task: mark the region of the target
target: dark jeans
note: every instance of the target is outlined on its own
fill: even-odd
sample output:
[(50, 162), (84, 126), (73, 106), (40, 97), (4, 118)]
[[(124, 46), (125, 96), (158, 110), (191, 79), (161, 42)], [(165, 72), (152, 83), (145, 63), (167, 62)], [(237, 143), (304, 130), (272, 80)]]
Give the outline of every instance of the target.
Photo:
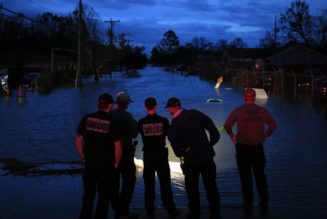
[[(128, 157), (124, 157), (122, 158), (119, 170), (116, 175), (115, 180), (115, 196), (113, 201), (112, 206), (117, 215), (127, 215), (129, 212), (129, 206), (132, 200), (133, 195), (136, 181), (136, 167), (134, 161), (134, 157), (130, 156)], [(120, 184), (120, 176), (121, 178), (121, 187)]]
[(94, 218), (97, 219), (106, 219), (108, 212), (109, 204), (112, 198), (112, 191), (113, 185), (114, 171), (113, 167), (111, 168), (85, 168), (83, 177), (84, 187), (84, 192), (82, 200), (82, 207), (80, 215), (80, 219), (91, 219), (93, 212), (93, 204), (96, 193), (96, 191), (98, 195), (98, 199), (97, 203)]
[(156, 151), (152, 154), (151, 151), (144, 151), (144, 168), (143, 173), (145, 194), (145, 207), (148, 212), (154, 211), (155, 191), (155, 173), (156, 171), (159, 180), (160, 186), (161, 197), (163, 205), (167, 211), (173, 211), (176, 207), (173, 199), (171, 183), (170, 169), (168, 161), (168, 151), (165, 147), (161, 154)]
[(199, 216), (201, 211), (200, 206), (199, 183), (199, 178), (201, 174), (203, 183), (206, 190), (206, 194), (209, 204), (210, 210), (213, 212), (219, 211), (220, 207), (220, 197), (218, 188), (216, 182), (216, 166), (212, 158), (211, 160), (200, 164), (195, 164), (188, 162), (184, 162), (185, 185), (188, 199), (189, 203), (188, 204), (189, 210), (192, 216), (197, 217)]
[(244, 203), (248, 205), (253, 205), (253, 190), (252, 175), (252, 171), (253, 171), (256, 184), (260, 199), (260, 203), (266, 203), (269, 199), (267, 187), (267, 181), (266, 176), (264, 172), (266, 161), (263, 145), (250, 146), (239, 143), (236, 144), (236, 154), (237, 164), (239, 172), (242, 188)]

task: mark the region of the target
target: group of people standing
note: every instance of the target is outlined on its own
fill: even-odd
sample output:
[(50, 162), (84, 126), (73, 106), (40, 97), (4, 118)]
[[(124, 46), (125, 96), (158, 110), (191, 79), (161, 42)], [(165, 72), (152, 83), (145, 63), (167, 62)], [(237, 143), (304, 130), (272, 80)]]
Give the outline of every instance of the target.
[[(143, 143), (143, 156), (144, 168), (143, 172), (144, 186), (144, 204), (149, 217), (153, 217), (155, 209), (155, 174), (156, 172), (160, 183), (160, 192), (163, 205), (169, 215), (174, 216), (178, 215), (179, 211), (174, 203), (166, 142), (166, 136), (170, 142), (176, 156), (183, 160), (182, 168), (185, 179), (185, 187), (188, 200), (189, 212), (186, 217), (194, 219), (200, 218), (201, 213), (199, 188), (199, 178), (202, 177), (209, 205), (211, 218), (220, 218), (220, 196), (216, 181), (216, 166), (214, 160), (215, 153), (214, 147), (220, 138), (220, 134), (213, 121), (206, 115), (200, 111), (183, 109), (180, 100), (175, 97), (170, 98), (167, 102), (165, 107), (172, 116), (171, 125), (166, 118), (157, 114), (157, 103), (155, 98), (151, 97), (146, 98), (145, 103), (146, 116), (137, 121), (126, 110), (132, 101), (127, 93), (121, 91), (116, 97), (117, 109), (113, 110), (114, 101), (111, 95), (106, 93), (99, 96), (98, 101), (99, 110), (94, 113), (83, 116), (77, 128), (76, 146), (79, 154), (85, 165), (83, 177), (84, 187), (83, 192), (82, 207), (80, 215), (80, 219), (107, 218), (110, 203), (116, 218), (131, 218), (129, 207), (133, 195), (136, 179), (136, 168), (134, 162), (135, 144), (133, 140), (140, 132)], [(244, 200), (243, 207), (249, 209), (253, 207), (252, 182), (252, 170), (253, 170), (260, 199), (259, 203), (262, 208), (267, 209), (269, 200), (266, 177), (264, 172), (265, 162), (263, 143), (273, 132), (276, 128), (276, 124), (270, 113), (266, 109), (255, 104), (255, 91), (247, 88), (244, 93), (245, 104), (235, 109), (226, 120), (224, 127), (236, 146), (236, 155)], [(96, 208), (93, 215), (93, 203), (97, 193), (98, 198)], [(233, 134), (232, 126), (237, 122), (237, 133)]]

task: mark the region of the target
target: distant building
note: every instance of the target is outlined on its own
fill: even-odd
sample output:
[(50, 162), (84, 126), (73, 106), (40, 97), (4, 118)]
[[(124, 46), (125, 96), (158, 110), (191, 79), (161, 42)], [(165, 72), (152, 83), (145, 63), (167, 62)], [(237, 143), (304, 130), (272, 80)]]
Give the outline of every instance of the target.
[(265, 62), (277, 67), (292, 68), (327, 68), (327, 56), (308, 48), (301, 45), (298, 45), (288, 48), (265, 59)]
[(76, 70), (76, 54), (68, 53), (56, 53), (54, 56), (52, 52), (34, 51), (23, 50), (21, 51), (10, 51), (0, 53), (0, 64), (7, 67), (9, 69), (19, 69), (25, 72), (38, 71), (42, 72), (49, 71), (54, 70), (52, 71), (65, 70)]
[(271, 48), (273, 49), (259, 48), (231, 49), (227, 49), (222, 56), (219, 63), (224, 70), (224, 77), (227, 81), (231, 81), (239, 86), (262, 87), (271, 92), (276, 93), (290, 88), (295, 95), (301, 90), (313, 92), (313, 80), (317, 77), (323, 75), (327, 75), (327, 56), (316, 51), (300, 45), (296, 45), (288, 48)]

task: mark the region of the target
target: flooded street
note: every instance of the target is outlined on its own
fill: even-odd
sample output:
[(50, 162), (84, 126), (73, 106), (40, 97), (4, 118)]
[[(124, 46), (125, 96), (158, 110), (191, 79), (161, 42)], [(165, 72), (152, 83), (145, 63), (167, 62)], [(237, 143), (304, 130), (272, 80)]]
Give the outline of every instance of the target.
[[(75, 130), (81, 116), (97, 109), (96, 102), (98, 97), (101, 93), (108, 92), (114, 95), (120, 91), (127, 91), (135, 103), (130, 105), (129, 110), (137, 120), (145, 115), (144, 104), (145, 97), (152, 96), (158, 99), (158, 114), (164, 115), (170, 120), (172, 119), (164, 107), (168, 97), (175, 96), (180, 98), (183, 107), (189, 109), (197, 109), (209, 115), (214, 121), (217, 127), (221, 127), (229, 114), (235, 107), (243, 103), (241, 91), (222, 84), (219, 91), (214, 89), (214, 85), (195, 77), (186, 77), (176, 74), (165, 72), (162, 68), (148, 67), (140, 71), (141, 78), (124, 78), (118, 73), (114, 73), (113, 79), (103, 78), (97, 83), (90, 79), (85, 79), (83, 89), (61, 88), (56, 90), (50, 94), (44, 95), (32, 92), (28, 93), (27, 100), (19, 104), (16, 99), (16, 93), (7, 101), (1, 95), (0, 106), (0, 159), (13, 158), (25, 163), (74, 161), (79, 159), (74, 143)], [(257, 103), (267, 108), (275, 118), (278, 125), (277, 131), (264, 143), (267, 160), (266, 170), (272, 206), (290, 207), (327, 213), (327, 133), (327, 122), (325, 112), (312, 106), (310, 103), (291, 103), (278, 97), (270, 97), (267, 101)], [(24, 176), (6, 175), (6, 171), (0, 169), (0, 218), (22, 218), (22, 214), (30, 218), (73, 218), (78, 215), (82, 190), (82, 182), (79, 175), (51, 176)], [(221, 133), (221, 138), (215, 147), (216, 154), (215, 159), (217, 167), (217, 183), (220, 190), (222, 206), (238, 206), (241, 202), (240, 184), (235, 161), (235, 149), (230, 139), (225, 133)], [(186, 207), (186, 199), (183, 183), (183, 178), (180, 172), (172, 169), (172, 177), (176, 204), (180, 207)], [(139, 172), (132, 207), (137, 208), (143, 208), (143, 180)], [(138, 135), (139, 143), (137, 147), (136, 157), (142, 160), (142, 141)], [(208, 98), (218, 98), (224, 101), (219, 103), (206, 103)], [(176, 159), (170, 149), (170, 158), (173, 166), (177, 166)], [(203, 194), (202, 205), (207, 206), (203, 187), (201, 187)], [(157, 204), (162, 205), (158, 193)], [(15, 210), (19, 205), (20, 211)]]

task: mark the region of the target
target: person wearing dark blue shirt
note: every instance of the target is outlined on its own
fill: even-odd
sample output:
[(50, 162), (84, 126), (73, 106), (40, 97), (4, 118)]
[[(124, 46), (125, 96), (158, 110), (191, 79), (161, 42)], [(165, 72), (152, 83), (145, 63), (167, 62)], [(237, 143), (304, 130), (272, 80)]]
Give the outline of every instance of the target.
[(136, 167), (134, 161), (135, 146), (133, 144), (133, 139), (137, 136), (138, 132), (137, 127), (137, 122), (129, 112), (127, 111), (129, 104), (133, 102), (130, 97), (128, 93), (124, 92), (119, 92), (116, 96), (116, 100), (117, 108), (112, 113), (113, 117), (122, 141), (122, 150), (123, 150), (120, 167), (117, 172), (116, 182), (115, 187), (116, 187), (115, 191), (117, 192), (113, 201), (112, 206), (115, 212), (115, 218), (124, 218), (126, 217), (131, 218), (138, 216), (130, 213), (129, 208), (133, 196), (136, 180)]
[[(77, 150), (85, 166), (83, 177), (84, 187), (83, 185), (84, 192), (82, 202), (82, 207), (80, 215), (80, 219), (89, 219), (94, 218), (101, 219), (106, 219), (108, 214), (109, 204), (113, 197), (114, 192), (113, 187), (115, 172), (119, 168), (121, 158), (122, 148), (120, 137), (116, 127), (113, 121), (112, 116), (109, 112), (111, 112), (113, 100), (110, 94), (105, 93), (98, 97), (98, 105), (99, 109), (97, 112), (83, 116), (77, 128), (77, 136), (75, 142)], [(93, 217), (93, 202), (97, 191), (98, 195), (98, 201), (96, 206), (96, 210)]]
[(157, 103), (155, 98), (150, 97), (145, 100), (145, 108), (147, 115), (138, 121), (138, 128), (139, 132), (142, 136), (143, 146), (143, 157), (144, 167), (143, 174), (145, 195), (144, 193), (145, 201), (145, 207), (149, 216), (153, 215), (155, 208), (154, 204), (155, 198), (155, 174), (157, 171), (158, 178), (160, 182), (161, 198), (164, 206), (170, 216), (176, 215), (179, 213), (173, 200), (169, 162), (168, 161), (168, 149), (166, 146), (166, 138), (169, 127), (169, 122), (167, 118), (157, 115)]
[[(187, 110), (182, 108), (179, 98), (173, 97), (167, 101), (166, 107), (173, 117), (168, 135), (168, 138), (177, 157), (183, 157), (184, 161), (183, 170), (185, 177), (185, 186), (189, 203), (188, 202), (189, 212), (189, 218), (196, 219), (200, 218), (201, 209), (200, 209), (199, 180), (201, 174), (206, 191), (207, 198), (209, 203), (211, 218), (219, 218), (220, 200), (219, 191), (216, 182), (216, 166), (213, 158), (215, 155), (214, 148), (215, 144), (220, 140), (220, 135), (218, 130), (211, 119), (203, 113), (197, 110)], [(206, 136), (208, 131), (210, 138)]]

